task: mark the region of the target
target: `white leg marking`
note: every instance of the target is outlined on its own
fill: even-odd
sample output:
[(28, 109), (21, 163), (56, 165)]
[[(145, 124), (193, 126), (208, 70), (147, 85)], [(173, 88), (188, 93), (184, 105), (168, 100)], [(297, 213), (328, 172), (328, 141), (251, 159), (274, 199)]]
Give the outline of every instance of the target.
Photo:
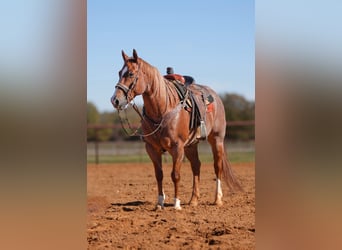
[(163, 191), (163, 195), (159, 195), (158, 198), (158, 202), (156, 208), (156, 209), (160, 210), (158, 209), (163, 209), (164, 207), (164, 202), (166, 197)]
[(217, 200), (221, 200), (223, 196), (221, 185), (221, 181), (222, 180), (218, 179), (216, 181), (216, 192)]
[(161, 205), (163, 208), (165, 199), (165, 195), (163, 192), (163, 195), (159, 195), (158, 198), (158, 205)]
[(180, 205), (180, 200), (178, 198), (174, 198), (174, 208), (177, 210), (181, 210), (182, 209)]

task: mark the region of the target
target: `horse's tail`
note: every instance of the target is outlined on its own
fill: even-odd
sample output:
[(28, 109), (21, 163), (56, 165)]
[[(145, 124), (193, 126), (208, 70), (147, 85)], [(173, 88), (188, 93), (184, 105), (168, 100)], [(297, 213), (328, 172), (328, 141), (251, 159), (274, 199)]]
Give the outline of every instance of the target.
[(226, 152), (224, 150), (223, 165), (223, 178), (226, 183), (231, 191), (233, 192), (238, 191), (243, 191), (243, 189), (238, 179), (233, 172), (230, 162), (228, 160)]

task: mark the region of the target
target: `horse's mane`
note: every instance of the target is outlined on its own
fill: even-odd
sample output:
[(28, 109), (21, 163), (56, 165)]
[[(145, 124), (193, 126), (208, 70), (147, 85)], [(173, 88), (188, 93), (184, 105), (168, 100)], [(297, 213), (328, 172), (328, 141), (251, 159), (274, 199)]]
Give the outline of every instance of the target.
[(166, 87), (167, 94), (169, 101), (169, 105), (174, 106), (180, 101), (177, 92), (173, 83), (167, 79), (160, 73), (158, 69), (147, 62), (140, 58), (139, 57), (140, 70), (144, 72), (149, 79), (154, 79), (154, 91), (156, 95), (158, 92)]
[(163, 78), (163, 77), (160, 73), (158, 69), (147, 62), (141, 58), (139, 58), (140, 70), (144, 72), (150, 79), (158, 77), (161, 82)]

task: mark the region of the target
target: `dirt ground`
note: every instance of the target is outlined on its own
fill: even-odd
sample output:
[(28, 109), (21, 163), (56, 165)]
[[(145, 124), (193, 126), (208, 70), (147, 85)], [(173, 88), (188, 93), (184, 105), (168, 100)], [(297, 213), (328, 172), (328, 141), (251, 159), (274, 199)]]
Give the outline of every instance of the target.
[(181, 179), (180, 198), (183, 210), (177, 211), (173, 209), (173, 184), (170, 176), (172, 165), (164, 163), (164, 189), (166, 196), (166, 204), (164, 210), (155, 210), (157, 198), (157, 190), (153, 167), (151, 163), (138, 164), (110, 164), (88, 165), (87, 190), (88, 199), (87, 230), (88, 249), (255, 249), (255, 163), (241, 164), (233, 164), (233, 168), (243, 185), (244, 192), (232, 194), (224, 184), (223, 188), (224, 206), (218, 207), (213, 205), (215, 190), (215, 176), (212, 164), (202, 164), (200, 189), (201, 195), (200, 204), (196, 207), (191, 207), (187, 204), (191, 198), (192, 186), (192, 175), (189, 163), (184, 163), (181, 170)]

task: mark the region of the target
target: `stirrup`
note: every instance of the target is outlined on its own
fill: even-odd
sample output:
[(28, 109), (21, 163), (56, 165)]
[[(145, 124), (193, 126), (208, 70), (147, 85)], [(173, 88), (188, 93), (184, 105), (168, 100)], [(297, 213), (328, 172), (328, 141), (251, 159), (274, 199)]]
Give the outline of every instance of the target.
[(199, 131), (197, 133), (197, 139), (206, 140), (207, 138), (207, 133), (206, 126), (203, 120), (201, 120), (200, 123)]

